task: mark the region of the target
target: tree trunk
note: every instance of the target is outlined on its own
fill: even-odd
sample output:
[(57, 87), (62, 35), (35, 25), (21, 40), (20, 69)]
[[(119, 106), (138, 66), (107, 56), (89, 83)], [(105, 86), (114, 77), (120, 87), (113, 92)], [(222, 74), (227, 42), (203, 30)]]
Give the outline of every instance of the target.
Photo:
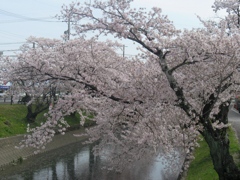
[[(239, 180), (240, 178), (240, 172), (231, 155), (230, 156), (229, 147), (229, 141), (227, 131), (228, 128), (216, 129), (212, 129), (212, 124), (208, 123), (204, 123), (204, 129), (201, 133), (206, 141), (210, 149), (210, 153), (214, 167), (214, 168), (218, 174), (220, 180)], [(227, 124), (228, 122), (228, 116), (229, 106), (224, 103), (220, 105), (220, 109), (219, 113), (215, 116), (215, 119), (220, 120), (218, 121)]]
[(13, 105), (13, 95), (11, 95), (11, 99), (10, 104)]
[[(225, 137), (213, 137), (212, 134), (205, 130), (202, 134), (208, 145), (210, 149), (210, 153), (214, 167), (214, 168), (218, 174), (220, 180), (239, 180), (240, 178), (240, 172), (233, 159), (229, 152), (229, 140), (226, 134)], [(226, 131), (226, 129), (223, 130)]]
[(41, 102), (37, 100), (36, 99), (35, 104), (29, 104), (27, 107), (27, 113), (26, 118), (29, 123), (34, 123), (38, 114), (48, 109), (49, 108), (49, 104), (45, 104), (44, 102)]
[(36, 118), (38, 114), (38, 113), (32, 111), (32, 105), (28, 105), (30, 106), (27, 106), (27, 111), (28, 109), (26, 117), (28, 123), (34, 123)]

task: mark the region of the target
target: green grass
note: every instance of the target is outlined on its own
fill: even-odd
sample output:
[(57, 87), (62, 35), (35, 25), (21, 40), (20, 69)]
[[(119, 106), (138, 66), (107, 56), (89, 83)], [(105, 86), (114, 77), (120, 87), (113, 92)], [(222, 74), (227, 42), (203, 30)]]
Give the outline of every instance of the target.
[[(70, 126), (75, 126), (80, 125), (80, 115), (77, 113), (72, 113), (74, 114), (65, 117), (65, 119), (68, 123)], [(84, 124), (84, 127), (89, 127), (95, 125), (95, 122), (91, 120), (93, 118), (93, 114), (87, 115), (88, 119), (87, 117)], [(86, 113), (82, 113), (85, 114), (86, 116)]]
[(22, 105), (6, 105), (0, 104), (0, 137), (6, 137), (15, 135), (20, 134), (22, 134), (26, 132), (27, 122), (26, 124), (25, 118), (27, 111), (26, 106)]
[[(26, 105), (15, 104), (13, 105), (4, 104), (0, 104), (0, 138), (12, 136), (26, 133), (27, 124), (28, 124), (26, 120), (27, 109)], [(66, 122), (67, 121), (71, 128), (69, 129), (75, 129), (79, 127), (80, 125), (80, 117), (78, 113), (73, 114), (65, 117)], [(44, 113), (47, 113), (47, 110), (38, 115), (35, 122), (30, 125), (30, 127), (35, 127), (40, 125), (40, 123), (45, 121), (47, 119), (44, 117)], [(95, 122), (90, 119), (94, 116), (89, 114), (88, 118), (83, 126), (88, 127), (94, 125)]]
[[(218, 179), (218, 176), (215, 170), (214, 170), (210, 154), (209, 148), (205, 140), (204, 140), (200, 142), (199, 141), (200, 147), (196, 149), (194, 154), (195, 158), (191, 163), (187, 175), (186, 179), (189, 180), (213, 180)], [(230, 142), (230, 152), (234, 157), (234, 158), (238, 164), (239, 158), (240, 146), (236, 137), (235, 133), (231, 128), (228, 133)]]

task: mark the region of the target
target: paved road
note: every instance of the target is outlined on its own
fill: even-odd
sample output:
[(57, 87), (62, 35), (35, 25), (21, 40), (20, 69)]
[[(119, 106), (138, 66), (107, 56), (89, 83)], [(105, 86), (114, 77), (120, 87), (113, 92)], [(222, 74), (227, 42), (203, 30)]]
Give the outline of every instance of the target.
[[(24, 137), (20, 135), (21, 136), (17, 136), (6, 138), (0, 138), (0, 167), (8, 164), (14, 162), (12, 161), (17, 161), (20, 157), (25, 158), (34, 155), (34, 149), (29, 147), (30, 148), (17, 149), (14, 147), (19, 145), (19, 143)], [(72, 135), (82, 133), (84, 132), (83, 128), (82, 130), (77, 130), (68, 132), (63, 136), (64, 135), (59, 135), (55, 136), (52, 142), (47, 145), (45, 150), (41, 152), (43, 152), (48, 151), (62, 147), (72, 143), (84, 141), (82, 140), (86, 138), (84, 137), (76, 137)]]
[(229, 121), (232, 125), (232, 126), (235, 130), (240, 144), (240, 115), (237, 110), (236, 111), (233, 107), (229, 112), (228, 115)]

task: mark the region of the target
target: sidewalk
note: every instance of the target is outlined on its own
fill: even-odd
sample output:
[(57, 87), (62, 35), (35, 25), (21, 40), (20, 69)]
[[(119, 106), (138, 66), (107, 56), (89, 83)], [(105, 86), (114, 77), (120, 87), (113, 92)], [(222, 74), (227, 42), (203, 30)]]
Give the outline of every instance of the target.
[[(5, 138), (0, 138), (0, 167), (17, 161), (19, 158), (23, 158), (23, 159), (28, 157), (34, 155), (34, 150), (37, 150), (30, 147), (26, 148), (18, 149), (14, 146), (18, 146), (20, 141), (24, 138), (22, 134), (18, 136), (11, 137)], [(40, 152), (40, 153), (48, 151), (62, 147), (72, 143), (79, 142), (83, 141), (87, 137), (76, 137), (72, 135), (75, 134), (83, 133), (85, 129), (79, 129), (81, 130), (76, 130), (67, 132), (65, 135), (56, 135), (51, 143), (48, 144), (44, 150)]]
[(236, 109), (232, 108), (231, 109), (228, 114), (229, 122), (232, 126), (236, 133), (236, 135), (238, 138), (239, 144), (240, 142), (240, 115), (239, 113)]

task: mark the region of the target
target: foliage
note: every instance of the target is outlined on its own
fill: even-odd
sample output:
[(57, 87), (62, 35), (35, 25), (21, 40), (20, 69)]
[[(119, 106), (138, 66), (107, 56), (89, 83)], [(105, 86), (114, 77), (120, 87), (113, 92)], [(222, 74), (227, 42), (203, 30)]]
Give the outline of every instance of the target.
[[(80, 115), (77, 113), (72, 113), (71, 115), (65, 116), (65, 120), (66, 120), (70, 127), (70, 128), (72, 127), (79, 128), (81, 126), (80, 123), (81, 122)], [(91, 113), (89, 116), (84, 119), (83, 127), (91, 127), (95, 125), (97, 123), (91, 119), (95, 118), (94, 117)]]
[[(201, 180), (218, 179), (218, 176), (215, 170), (214, 169), (212, 161), (210, 156), (209, 149), (209, 148), (205, 140), (199, 141), (200, 147), (196, 148), (195, 152), (194, 153), (195, 159), (191, 162), (187, 175), (186, 179), (189, 180), (193, 180), (191, 179), (197, 180)], [(238, 166), (240, 167), (239, 161), (240, 153), (240, 146), (238, 140), (234, 131), (231, 127), (228, 132), (230, 141), (230, 150), (231, 154), (235, 157), (234, 159), (237, 163), (238, 161)]]
[[(15, 135), (20, 134), (22, 134), (26, 132), (27, 124), (24, 118), (25, 118), (27, 112), (26, 107), (27, 106), (21, 105), (5, 105), (1, 104), (0, 107), (0, 137), (6, 137)], [(9, 123), (6, 123), (7, 122)]]
[(23, 157), (19, 157), (17, 160), (17, 163), (22, 164), (23, 162)]
[[(27, 126), (28, 122), (26, 121), (27, 107), (24, 105), (13, 104), (13, 105), (4, 104), (0, 104), (0, 138), (18, 135), (27, 133)], [(79, 128), (79, 115), (76, 114), (74, 117), (70, 116), (66, 118), (67, 122), (72, 126), (76, 128)], [(38, 115), (35, 123), (31, 124), (32, 129), (33, 128), (40, 125), (42, 123), (46, 121), (46, 119), (43, 115), (48, 112), (46, 111), (39, 114)], [(87, 123), (91, 123), (91, 121)]]
[[(229, 152), (229, 141), (227, 135), (227, 130), (229, 126), (227, 116), (230, 100), (238, 88), (239, 80), (239, 74), (237, 68), (240, 63), (239, 54), (240, 33), (238, 27), (238, 21), (232, 21), (229, 17), (218, 22), (200, 20), (204, 27), (196, 29), (181, 31), (175, 28), (172, 22), (163, 14), (160, 8), (154, 7), (148, 13), (144, 8), (136, 9), (131, 7), (132, 0), (111, 0), (105, 1), (95, 0), (93, 4), (89, 3), (82, 4), (77, 2), (72, 3), (68, 6), (63, 6), (61, 18), (65, 20), (70, 18), (74, 22), (74, 27), (78, 38), (65, 42), (60, 40), (30, 37), (27, 44), (22, 47), (22, 52), (18, 56), (17, 61), (11, 61), (9, 57), (5, 59), (4, 77), (8, 77), (10, 81), (19, 88), (32, 95), (38, 97), (52, 86), (65, 94), (58, 99), (53, 99), (47, 116), (47, 120), (38, 127), (29, 130), (30, 134), (23, 145), (40, 148), (51, 141), (56, 132), (64, 133), (69, 125), (63, 118), (76, 112), (80, 115), (81, 120), (87, 119), (89, 115), (93, 114), (96, 125), (88, 130), (90, 143), (101, 140), (94, 150), (96, 155), (103, 153), (110, 157), (109, 166), (121, 170), (132, 162), (144, 156), (149, 157), (157, 155), (165, 156), (168, 161), (169, 169), (174, 171), (181, 166), (181, 162), (175, 154), (178, 150), (184, 160), (181, 172), (187, 169), (193, 156), (193, 151), (197, 144), (197, 137), (201, 134), (207, 142), (214, 165), (220, 179), (240, 179), (240, 173)], [(100, 35), (113, 36), (117, 38), (130, 40), (138, 44), (142, 53), (131, 59), (121, 57), (114, 51), (122, 45), (109, 41), (101, 42), (97, 41)], [(219, 2), (238, 3), (238, 1), (216, 1), (215, 9), (230, 7)], [(92, 38), (86, 40), (85, 36), (90, 30), (95, 32)], [(35, 48), (30, 47), (31, 43), (35, 43)]]
[(190, 180), (194, 179), (199, 180), (217, 179), (216, 180), (219, 178), (215, 170), (214, 172), (214, 169), (210, 154), (209, 148), (205, 140), (202, 141), (198, 143), (200, 143), (200, 147), (195, 150), (194, 154), (195, 158), (191, 163), (187, 174), (187, 178), (186, 179)]

